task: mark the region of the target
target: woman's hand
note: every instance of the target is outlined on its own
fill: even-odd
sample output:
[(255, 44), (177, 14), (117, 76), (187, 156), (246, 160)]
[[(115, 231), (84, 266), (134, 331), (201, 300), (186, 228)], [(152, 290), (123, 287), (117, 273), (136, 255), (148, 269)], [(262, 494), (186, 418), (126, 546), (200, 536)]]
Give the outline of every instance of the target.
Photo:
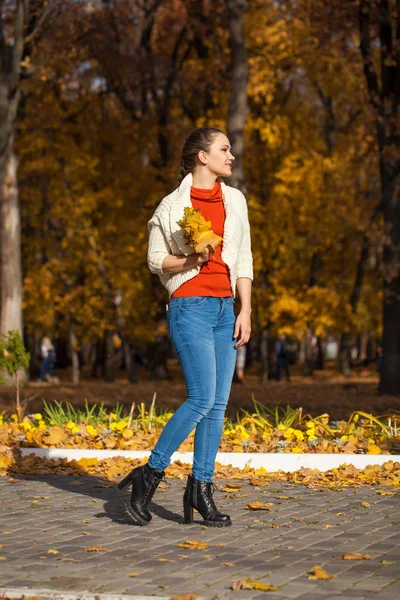
[(207, 246), (203, 252), (202, 253), (198, 253), (198, 264), (202, 264), (206, 262), (210, 259), (211, 249), (212, 251), (211, 246)]
[(249, 341), (250, 336), (251, 332), (251, 312), (247, 310), (242, 309), (236, 319), (234, 334), (233, 338), (238, 338), (234, 348), (237, 348), (245, 344)]

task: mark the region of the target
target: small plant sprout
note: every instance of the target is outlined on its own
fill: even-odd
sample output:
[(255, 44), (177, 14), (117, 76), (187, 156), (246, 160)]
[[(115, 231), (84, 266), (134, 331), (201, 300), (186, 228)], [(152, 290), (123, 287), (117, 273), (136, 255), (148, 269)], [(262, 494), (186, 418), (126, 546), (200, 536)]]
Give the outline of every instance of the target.
[(28, 368), (30, 361), (30, 355), (26, 350), (20, 334), (18, 330), (10, 330), (5, 339), (0, 339), (0, 368), (4, 368), (9, 375), (14, 378), (16, 390), (16, 413), (20, 421), (23, 416), (23, 411), (20, 400), (20, 388), (21, 384), (20, 377), (20, 369)]

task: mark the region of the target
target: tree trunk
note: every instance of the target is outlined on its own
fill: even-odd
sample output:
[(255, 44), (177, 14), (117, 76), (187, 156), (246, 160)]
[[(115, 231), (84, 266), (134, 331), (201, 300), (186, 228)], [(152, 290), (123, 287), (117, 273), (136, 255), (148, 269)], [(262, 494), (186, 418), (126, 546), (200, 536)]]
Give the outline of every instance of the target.
[(72, 322), (69, 327), (69, 336), (71, 356), (72, 368), (72, 383), (75, 385), (79, 384), (80, 373), (79, 364), (79, 357), (77, 349), (77, 340)]
[[(400, 163), (398, 151), (400, 144), (400, 134), (398, 109), (400, 104), (400, 60), (399, 43), (400, 19), (399, 2), (393, 3), (384, 0), (375, 3), (372, 11), (372, 0), (360, 0), (359, 11), (360, 49), (363, 61), (364, 74), (368, 90), (370, 103), (375, 111), (376, 125), (376, 136), (379, 149), (382, 204), (385, 228), (385, 238), (383, 252), (384, 275), (383, 280), (383, 360), (379, 389), (382, 394), (400, 395), (400, 210)], [(374, 53), (379, 47), (380, 59), (379, 71), (375, 70)], [(378, 23), (371, 23), (374, 14)]]
[(121, 338), (122, 345), (123, 359), (128, 379), (130, 383), (135, 383), (139, 381), (136, 375), (134, 365), (134, 361), (132, 360), (132, 356), (130, 346), (128, 342), (126, 334), (124, 329), (120, 329), (119, 334)]
[(323, 370), (325, 366), (325, 343), (322, 339), (321, 336), (318, 336), (317, 339), (318, 355), (317, 353), (316, 368), (319, 370)]
[[(25, 17), (25, 9), (23, 0), (18, 0), (14, 8), (6, 7), (0, 17), (0, 335), (6, 335), (12, 329), (17, 329), (23, 336), (22, 325), (22, 283), (20, 245), (20, 217), (18, 201), (17, 174), (17, 160), (14, 152), (13, 139), (14, 129), (20, 96), (19, 86), (20, 82), (20, 63), (22, 59), (24, 46), (23, 30)], [(9, 19), (6, 25), (5, 18)]]
[(104, 335), (104, 378), (106, 382), (114, 382), (113, 370), (112, 365), (113, 367), (113, 352), (112, 331), (106, 331)]
[(351, 340), (350, 332), (344, 332), (341, 336), (340, 346), (339, 353), (339, 363), (340, 373), (345, 376), (351, 376), (350, 359), (351, 358), (350, 351), (350, 338)]
[(0, 181), (1, 185), (0, 202), (0, 246), (1, 266), (0, 277), (1, 299), (0, 304), (1, 310), (0, 335), (5, 336), (11, 330), (18, 330), (22, 337), (22, 282), (20, 236), (20, 216), (17, 186), (17, 160), (13, 150), (12, 136), (8, 142), (7, 150), (0, 159)]
[(231, 59), (231, 79), (230, 98), (228, 112), (228, 134), (232, 147), (232, 153), (235, 157), (234, 168), (233, 173), (229, 180), (230, 185), (239, 189), (246, 194), (246, 188), (243, 164), (244, 136), (244, 131), (248, 110), (247, 86), (248, 80), (248, 65), (245, 41), (244, 22), (244, 17), (247, 6), (246, 0), (228, 0), (229, 29), (230, 37)]
[(304, 335), (302, 342), (302, 347), (303, 361), (302, 374), (305, 376), (313, 376), (314, 362), (312, 354), (312, 348), (311, 344), (312, 340), (312, 335), (311, 331), (307, 331)]
[[(384, 247), (383, 260), (384, 264), (383, 299), (383, 363), (379, 391), (384, 394), (395, 395), (400, 395), (400, 279), (400, 193), (399, 189), (400, 177), (397, 186), (397, 191), (394, 185), (388, 185), (389, 173), (384, 178), (384, 216), (388, 241)], [(385, 165), (386, 171), (390, 165)]]

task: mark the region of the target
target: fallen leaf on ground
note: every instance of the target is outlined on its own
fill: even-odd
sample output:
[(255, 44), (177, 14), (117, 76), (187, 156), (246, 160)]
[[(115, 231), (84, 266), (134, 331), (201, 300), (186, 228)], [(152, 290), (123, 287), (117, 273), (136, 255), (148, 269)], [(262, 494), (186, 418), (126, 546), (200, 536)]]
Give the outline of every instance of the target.
[(227, 567), (231, 567), (235, 566), (235, 563), (226, 562), (222, 562), (224, 563), (221, 563), (221, 566)]
[(2, 534), (7, 535), (14, 533), (11, 531), (3, 531)]
[(324, 528), (328, 528), (327, 529), (334, 527), (330, 524), (326, 524), (325, 523)]
[(182, 548), (195, 550), (204, 549), (208, 548), (208, 543), (206, 542), (200, 542), (196, 540), (185, 540), (184, 542), (180, 543), (177, 544), (177, 546)]
[(279, 588), (271, 585), (260, 582), (255, 581), (250, 579), (251, 578), (246, 578), (246, 579), (234, 581), (232, 583), (232, 590), (237, 591), (243, 589), (251, 589), (265, 591), (278, 591)]
[(335, 575), (331, 575), (325, 571), (322, 567), (321, 567), (317, 565), (313, 567), (307, 572), (311, 574), (308, 577), (309, 580), (318, 580), (322, 579), (327, 580), (332, 579), (336, 577)]
[(264, 486), (269, 485), (269, 482), (267, 480), (259, 479), (252, 479), (248, 482), (253, 486)]
[(184, 594), (171, 597), (170, 600), (197, 600), (197, 595), (193, 593), (187, 593), (189, 594)]
[(252, 511), (262, 510), (266, 510), (269, 511), (273, 505), (271, 504), (273, 503), (264, 503), (257, 501), (246, 505), (245, 509)]
[(84, 551), (89, 552), (98, 552), (107, 551), (108, 549), (102, 546), (97, 546), (99, 547), (93, 546), (91, 547), (86, 547), (85, 546)]
[(157, 561), (160, 562), (172, 562), (168, 559), (164, 558), (158, 558)]
[(381, 490), (376, 490), (376, 493), (383, 496), (392, 496), (396, 495), (396, 492), (387, 491)]
[(371, 559), (371, 556), (367, 554), (355, 553), (346, 553), (346, 554), (336, 557), (345, 560), (367, 560)]
[(67, 557), (65, 558), (59, 558), (56, 560), (60, 561), (65, 562), (80, 563), (81, 561), (71, 558), (67, 558)]
[(134, 573), (130, 573), (126, 574), (126, 576), (131, 577), (136, 577), (140, 574), (137, 572), (132, 572)]
[(0, 544), (0, 548), (3, 548), (4, 546), (4, 544)]
[(7, 558), (3, 556), (0, 556), (0, 560), (7, 560)]
[(226, 545), (223, 543), (220, 543), (216, 544), (216, 547), (223, 547)]
[(380, 560), (381, 564), (386, 565), (390, 565), (395, 564), (395, 561), (393, 561), (381, 560), (381, 562)]
[(93, 535), (91, 534), (93, 533), (84, 531), (80, 533), (82, 534), (80, 535)]
[(48, 552), (48, 554), (59, 554), (59, 551), (54, 549), (49, 549)]
[(361, 502), (361, 506), (365, 508), (368, 508), (372, 506), (370, 503), (365, 501), (366, 502)]
[(240, 491), (241, 487), (233, 488), (223, 487), (225, 488), (220, 488), (220, 491), (226, 493), (235, 493), (239, 491)]
[(81, 520), (82, 525), (83, 524), (86, 524), (90, 522), (89, 520)]
[(244, 487), (243, 486), (237, 483), (229, 483), (229, 481), (226, 485), (226, 487), (235, 490), (240, 490)]
[(341, 516), (345, 515), (345, 512), (339, 512), (335, 514), (337, 515), (335, 516)]

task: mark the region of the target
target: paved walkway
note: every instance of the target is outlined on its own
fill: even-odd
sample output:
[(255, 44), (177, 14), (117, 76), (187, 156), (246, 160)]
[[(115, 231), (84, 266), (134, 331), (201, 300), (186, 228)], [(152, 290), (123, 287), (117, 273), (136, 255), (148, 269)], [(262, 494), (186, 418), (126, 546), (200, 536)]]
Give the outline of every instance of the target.
[[(325, 600), (338, 597), (342, 600), (400, 600), (400, 515), (399, 496), (387, 495), (393, 488), (381, 488), (383, 496), (373, 487), (337, 489), (332, 491), (282, 483), (256, 488), (244, 482), (242, 490), (236, 493), (217, 492), (216, 497), (219, 507), (229, 512), (235, 521), (231, 528), (219, 529), (202, 528), (201, 519), (194, 525), (183, 525), (181, 505), (184, 481), (169, 479), (170, 487), (158, 491), (152, 509), (155, 517), (149, 527), (142, 528), (129, 525), (125, 519), (123, 494), (106, 482), (92, 477), (31, 476), (12, 480), (0, 477), (0, 589), (20, 588), (27, 596), (32, 589), (140, 595), (168, 598), (175, 595), (193, 593), (202, 598), (248, 600), (262, 598), (309, 600)], [(232, 582), (249, 577), (279, 587), (279, 591), (231, 590)], [(329, 580), (308, 580), (307, 572), (317, 564), (336, 577)], [(270, 511), (251, 512), (245, 509), (246, 504), (255, 501), (272, 503)], [(200, 550), (185, 549), (177, 545), (189, 539), (208, 543), (208, 548)], [(356, 552), (370, 555), (368, 560), (342, 560), (338, 556)], [(106, 550), (88, 552), (85, 548), (101, 546)], [(218, 480), (219, 487), (224, 487), (225, 481)]]

